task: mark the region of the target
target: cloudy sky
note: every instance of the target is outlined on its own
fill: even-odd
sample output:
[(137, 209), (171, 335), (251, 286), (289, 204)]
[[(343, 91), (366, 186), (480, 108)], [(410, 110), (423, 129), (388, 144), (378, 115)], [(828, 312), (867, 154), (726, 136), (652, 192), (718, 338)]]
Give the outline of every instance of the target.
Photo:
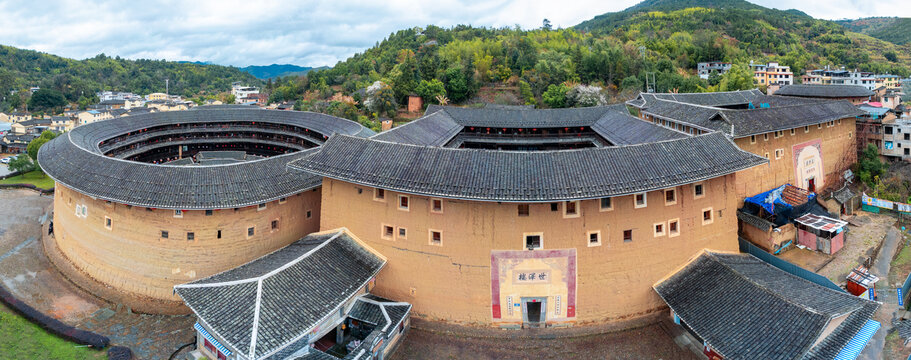
[[(524, 28), (539, 28), (544, 17), (550, 19), (554, 26), (568, 27), (602, 13), (618, 11), (635, 4), (639, 0), (488, 0), (482, 1), (460, 0), (290, 0), (261, 2), (225, 0), (157, 1), (0, 0), (0, 43), (80, 59), (101, 53), (133, 59), (140, 58), (199, 61), (238, 66), (284, 63), (306, 66), (331, 65), (371, 46), (396, 30), (429, 24), (446, 27), (459, 24), (482, 26), (512, 26), (517, 24)], [(911, 17), (911, 0), (803, 0), (798, 9), (818, 18), (834, 19), (889, 15)], [(794, 7), (794, 0), (755, 0), (757, 4), (784, 9)]]

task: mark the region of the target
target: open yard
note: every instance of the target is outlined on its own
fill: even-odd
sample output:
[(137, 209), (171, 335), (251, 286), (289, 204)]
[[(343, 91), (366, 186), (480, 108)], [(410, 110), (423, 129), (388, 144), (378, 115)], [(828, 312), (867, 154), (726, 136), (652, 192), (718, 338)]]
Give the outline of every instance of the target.
[(40, 171), (34, 171), (2, 180), (0, 180), (0, 184), (31, 184), (42, 189), (50, 189), (54, 187), (54, 180)]
[(51, 334), (17, 314), (0, 303), (0, 359), (107, 359), (106, 352), (80, 346)]

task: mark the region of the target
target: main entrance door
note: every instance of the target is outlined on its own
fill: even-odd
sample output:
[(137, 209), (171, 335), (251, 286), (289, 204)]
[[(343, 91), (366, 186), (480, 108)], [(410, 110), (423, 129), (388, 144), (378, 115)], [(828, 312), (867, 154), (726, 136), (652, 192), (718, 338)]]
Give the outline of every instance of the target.
[(546, 297), (522, 297), (523, 325), (525, 327), (545, 327), (546, 313)]

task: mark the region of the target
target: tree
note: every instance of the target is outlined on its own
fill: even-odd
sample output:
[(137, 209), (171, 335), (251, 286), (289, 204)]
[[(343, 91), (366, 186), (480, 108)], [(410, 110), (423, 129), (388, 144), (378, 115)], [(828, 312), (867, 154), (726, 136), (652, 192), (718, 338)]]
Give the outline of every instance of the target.
[(892, 62), (896, 62), (898, 61), (897, 54), (893, 51), (888, 51), (883, 54), (886, 59)]
[(365, 101), (365, 105), (368, 110), (380, 116), (386, 116), (393, 117), (397, 108), (397, 105), (393, 89), (387, 84), (386, 84), (381, 81), (376, 81), (366, 89), (367, 98)]
[(709, 86), (718, 86), (722, 79), (722, 75), (717, 71), (716, 70), (712, 70), (709, 75), (707, 81)]
[(882, 162), (879, 157), (879, 149), (873, 144), (868, 144), (861, 154), (855, 167), (855, 172), (859, 179), (872, 188), (875, 188), (876, 179), (885, 172), (887, 165)]
[(727, 91), (748, 90), (754, 88), (754, 80), (752, 72), (745, 64), (734, 64), (728, 72), (723, 75), (721, 80), (718, 85), (718, 91)]
[(57, 112), (67, 105), (67, 100), (61, 92), (51, 89), (39, 89), (33, 93), (28, 103), (29, 106), (32, 111), (48, 111)]
[(607, 104), (606, 97), (603, 95), (601, 87), (589, 85), (581, 85), (581, 84), (572, 88), (566, 95), (567, 101), (567, 105), (571, 107), (585, 107), (602, 106)]
[(27, 154), (21, 154), (16, 157), (10, 161), (9, 166), (8, 164), (9, 169), (15, 172), (19, 172), (24, 173), (32, 171), (35, 169), (35, 164), (31, 160)]
[(532, 91), (530, 84), (523, 80), (519, 80), (519, 86), (520, 94), (524, 101), (525, 105), (536, 105), (537, 101), (533, 92)]
[(27, 153), (34, 163), (37, 168), (40, 169), (40, 165), (37, 158), (40, 147), (49, 141), (56, 138), (57, 134), (49, 130), (45, 130), (40, 136), (34, 139), (28, 144), (27, 149)]
[(566, 107), (566, 103), (567, 93), (569, 90), (567, 86), (563, 84), (556, 85), (552, 83), (542, 95), (543, 102), (547, 105), (552, 108), (561, 108)]
[(552, 26), (551, 21), (546, 18), (544, 18), (542, 24), (542, 29), (546, 31), (548, 31), (552, 30)]
[(451, 100), (458, 103), (468, 99), (472, 93), (472, 83), (462, 67), (453, 67), (446, 70), (443, 77), (446, 92)]
[(445, 85), (439, 80), (435, 79), (431, 79), (430, 81), (425, 80), (421, 80), (417, 87), (415, 91), (424, 101), (426, 103), (436, 102), (438, 96), (446, 96)]

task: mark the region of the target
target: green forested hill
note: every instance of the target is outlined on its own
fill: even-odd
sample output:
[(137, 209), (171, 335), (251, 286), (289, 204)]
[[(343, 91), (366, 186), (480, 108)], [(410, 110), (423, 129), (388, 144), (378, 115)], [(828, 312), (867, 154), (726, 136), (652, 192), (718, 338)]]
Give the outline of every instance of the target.
[[(165, 79), (169, 79), (170, 93), (188, 96), (194, 96), (201, 93), (216, 93), (230, 90), (231, 82), (242, 81), (253, 84), (259, 84), (259, 80), (249, 74), (232, 67), (157, 60), (130, 60), (108, 57), (102, 54), (85, 60), (75, 60), (30, 50), (26, 50), (0, 45), (0, 91), (7, 94), (34, 86), (61, 91), (70, 102), (77, 102), (82, 98), (91, 98), (99, 89), (125, 91), (141, 94), (165, 91)], [(8, 97), (6, 103), (0, 103), (0, 107), (8, 107), (11, 101)]]
[[(273, 100), (287, 100), (324, 98), (341, 88), (343, 94), (352, 94), (378, 80), (390, 85), (400, 104), (408, 93), (428, 94), (429, 84), (421, 86), (422, 82), (440, 81), (451, 102), (462, 102), (473, 97), (482, 85), (515, 87), (525, 102), (546, 102), (550, 86), (579, 83), (600, 85), (613, 95), (642, 90), (648, 75), (654, 73), (657, 91), (690, 91), (725, 90), (719, 79), (701, 80), (694, 73), (699, 61), (727, 61), (744, 66), (750, 62), (776, 61), (790, 66), (797, 75), (808, 69), (825, 65), (842, 66), (881, 73), (911, 74), (911, 47), (898, 45), (846, 30), (834, 22), (814, 19), (799, 11), (769, 9), (741, 0), (649, 0), (620, 12), (601, 15), (569, 29), (552, 29), (546, 24), (539, 29), (456, 27), (446, 29), (433, 26), (397, 31), (371, 48), (337, 64), (334, 68), (310, 73), (304, 79), (282, 79), (274, 84)], [(433, 102), (432, 95), (424, 98)]]
[(911, 44), (911, 18), (887, 17), (873, 17), (854, 20), (843, 20), (835, 21), (851, 31), (865, 34), (872, 37), (897, 44)]

